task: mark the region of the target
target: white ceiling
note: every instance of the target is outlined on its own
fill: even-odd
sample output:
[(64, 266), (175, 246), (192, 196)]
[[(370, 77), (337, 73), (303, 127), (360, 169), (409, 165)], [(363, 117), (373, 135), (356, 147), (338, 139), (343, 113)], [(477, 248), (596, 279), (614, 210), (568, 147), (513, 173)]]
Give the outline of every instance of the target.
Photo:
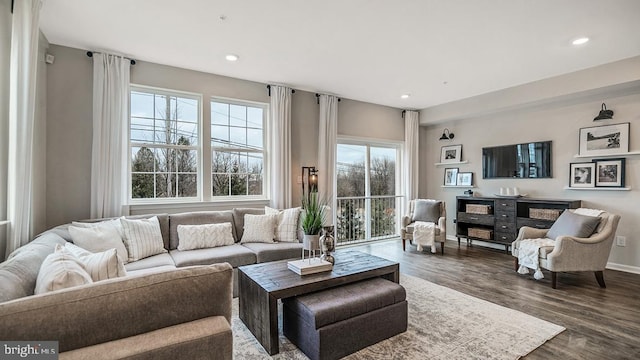
[[(308, 91), (332, 93), (342, 97), (407, 109), (420, 109), (640, 55), (640, 0), (386, 0), (327, 0), (317, 1), (283, 0), (47, 0), (41, 12), (41, 28), (51, 43), (84, 49), (109, 51), (127, 55), (137, 59), (266, 83), (277, 83)], [(574, 46), (570, 41), (583, 35), (592, 39), (586, 45)], [(231, 53), (241, 57), (233, 64), (223, 58)], [(412, 94), (408, 100), (399, 98), (404, 93)]]

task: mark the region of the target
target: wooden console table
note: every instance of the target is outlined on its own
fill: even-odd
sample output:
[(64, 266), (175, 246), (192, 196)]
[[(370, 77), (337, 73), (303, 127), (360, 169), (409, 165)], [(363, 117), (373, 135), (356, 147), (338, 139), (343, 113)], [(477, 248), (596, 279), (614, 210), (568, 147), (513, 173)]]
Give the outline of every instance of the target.
[[(504, 245), (507, 253), (511, 244), (516, 238), (520, 227), (525, 226), (540, 228), (550, 228), (556, 220), (537, 219), (530, 217), (530, 209), (556, 209), (562, 211), (566, 209), (580, 208), (582, 200), (563, 200), (523, 198), (489, 197), (477, 197), (457, 196), (456, 201), (456, 235), (459, 245), (461, 238), (466, 238), (469, 245), (473, 240), (477, 240), (500, 244)], [(487, 214), (467, 213), (467, 204), (488, 206), (490, 210)], [(492, 234), (487, 238), (475, 237), (468, 232), (472, 229), (484, 229), (486, 234)]]
[(399, 283), (399, 263), (357, 251), (349, 250), (335, 252), (335, 253), (335, 264), (332, 271), (301, 276), (288, 269), (286, 260), (244, 266), (238, 267), (239, 293), (239, 317), (269, 354), (273, 355), (279, 352), (277, 299), (285, 298), (305, 294), (370, 278), (380, 277)]

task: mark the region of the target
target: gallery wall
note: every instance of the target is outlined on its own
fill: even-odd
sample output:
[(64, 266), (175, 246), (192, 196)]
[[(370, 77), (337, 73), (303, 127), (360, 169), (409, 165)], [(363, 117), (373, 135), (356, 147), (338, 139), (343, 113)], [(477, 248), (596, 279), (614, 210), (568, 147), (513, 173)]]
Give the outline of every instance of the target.
[[(92, 121), (92, 60), (85, 55), (86, 51), (52, 44), (48, 52), (56, 56), (56, 62), (48, 67), (47, 102), (47, 225), (52, 226), (89, 217)], [(210, 112), (208, 99), (214, 96), (268, 103), (269, 99), (266, 84), (140, 61), (131, 68), (131, 83), (135, 84), (203, 94), (203, 113)], [(297, 181), (302, 166), (317, 166), (318, 132), (318, 106), (314, 92), (296, 90), (292, 97), (292, 177), (287, 180), (292, 182), (292, 205), (300, 204), (300, 185)], [(404, 138), (404, 123), (399, 109), (347, 99), (343, 99), (339, 104), (338, 134), (343, 135), (398, 141)], [(222, 209), (240, 206), (262, 206), (265, 202), (228, 202), (222, 203), (175, 204), (168, 206), (144, 205), (131, 207), (130, 213), (169, 212)]]
[[(473, 172), (475, 188), (472, 189), (476, 195), (491, 196), (499, 193), (501, 187), (518, 187), (522, 193), (534, 198), (563, 199), (580, 199), (584, 207), (601, 209), (622, 215), (617, 234), (626, 237), (626, 247), (613, 245), (608, 267), (628, 271), (640, 272), (640, 225), (637, 205), (640, 201), (640, 155), (626, 155), (626, 185), (630, 187), (631, 191), (565, 190), (569, 183), (569, 163), (591, 161), (591, 158), (577, 158), (579, 128), (630, 122), (630, 151), (640, 151), (640, 87), (625, 86), (613, 88), (606, 88), (596, 96), (592, 92), (575, 94), (569, 98), (547, 103), (543, 106), (498, 111), (490, 115), (468, 116), (421, 128), (421, 171), (420, 194), (425, 197), (444, 199), (447, 203), (447, 236), (455, 239), (455, 198), (467, 189), (457, 188), (442, 188), (444, 169), (448, 167), (457, 167), (460, 171)], [(552, 179), (482, 179), (482, 148), (486, 147), (548, 140), (552, 141)], [(462, 144), (462, 160), (468, 160), (467, 164), (448, 166), (434, 166), (440, 159), (441, 146)], [(600, 110), (602, 101), (615, 112), (613, 120), (592, 121)], [(445, 127), (455, 134), (454, 139), (445, 141), (438, 140)], [(491, 101), (486, 101), (483, 110), (490, 110)], [(448, 104), (448, 108), (453, 109), (455, 104)], [(420, 115), (429, 116), (429, 110)]]

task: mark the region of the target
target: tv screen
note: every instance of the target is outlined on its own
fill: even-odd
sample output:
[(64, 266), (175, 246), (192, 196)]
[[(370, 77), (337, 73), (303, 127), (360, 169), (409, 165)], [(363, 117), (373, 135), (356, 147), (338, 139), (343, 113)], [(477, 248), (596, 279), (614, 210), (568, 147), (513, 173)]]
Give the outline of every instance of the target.
[(551, 170), (551, 141), (539, 142), (509, 145), (483, 148), (483, 155), (482, 159), (483, 171), (483, 178), (487, 179), (496, 178), (548, 178), (552, 177)]

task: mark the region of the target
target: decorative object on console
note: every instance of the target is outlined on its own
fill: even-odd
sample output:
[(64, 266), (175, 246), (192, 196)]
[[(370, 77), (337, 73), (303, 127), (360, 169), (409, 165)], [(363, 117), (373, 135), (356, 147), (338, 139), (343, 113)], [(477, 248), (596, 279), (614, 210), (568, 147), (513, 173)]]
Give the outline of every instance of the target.
[(594, 160), (592, 161), (596, 163), (595, 178), (595, 187), (625, 187), (625, 158), (618, 158), (620, 159)]
[(457, 168), (445, 168), (444, 177), (444, 185), (447, 186), (456, 186), (457, 182), (457, 174), (459, 169)]
[(605, 103), (602, 103), (600, 112), (599, 113), (594, 119), (594, 121), (602, 120), (611, 119), (613, 118), (614, 112), (611, 110), (607, 110)]
[[(320, 249), (320, 232), (325, 224), (325, 214), (328, 208), (321, 199), (319, 201), (317, 192), (310, 192), (308, 197), (303, 197), (302, 221), (301, 226), (304, 232), (302, 252), (302, 256), (301, 260), (291, 261), (287, 264), (289, 269), (300, 275), (305, 275), (332, 270), (333, 263), (322, 259), (316, 256), (316, 251)], [(305, 259), (305, 250), (309, 252), (309, 258)]]
[(321, 259), (326, 261), (332, 264), (335, 264), (335, 258), (331, 254), (335, 249), (335, 239), (333, 235), (334, 230), (334, 226), (323, 226), (323, 232), (320, 238), (320, 244), (322, 248), (322, 253)]
[(443, 146), (441, 149), (441, 156), (440, 163), (457, 163), (461, 162), (461, 157), (462, 145), (452, 145), (448, 146)]
[(471, 172), (458, 172), (457, 177), (457, 186), (472, 186), (473, 184), (473, 173)]
[(584, 156), (591, 156), (612, 155), (626, 153), (629, 151), (629, 139), (630, 123), (622, 123), (620, 124), (615, 124), (595, 127), (581, 128), (579, 134), (579, 155)]
[(595, 171), (596, 165), (594, 162), (588, 163), (570, 163), (570, 187), (581, 188), (590, 188), (595, 187)]
[(445, 128), (442, 135), (439, 139), (440, 140), (449, 140), (453, 139), (455, 135), (451, 132), (450, 133), (449, 129)]

